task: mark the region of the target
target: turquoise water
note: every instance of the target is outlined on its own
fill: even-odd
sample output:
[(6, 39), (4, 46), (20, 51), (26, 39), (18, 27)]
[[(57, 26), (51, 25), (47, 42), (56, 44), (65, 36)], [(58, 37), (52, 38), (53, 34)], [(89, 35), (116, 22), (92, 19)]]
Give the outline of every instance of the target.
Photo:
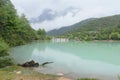
[(11, 49), (11, 55), (16, 63), (23, 63), (30, 60), (34, 60), (37, 62), (41, 63), (51, 61), (49, 62), (54, 62), (54, 63), (46, 65), (46, 67), (41, 69), (42, 68), (38, 68), (37, 70), (44, 73), (49, 73), (53, 74), (62, 73), (69, 77), (75, 78), (76, 77), (95, 77), (108, 80), (115, 80), (120, 73), (120, 42), (76, 42), (73, 41), (69, 42), (35, 42), (27, 45), (21, 46), (16, 47)]

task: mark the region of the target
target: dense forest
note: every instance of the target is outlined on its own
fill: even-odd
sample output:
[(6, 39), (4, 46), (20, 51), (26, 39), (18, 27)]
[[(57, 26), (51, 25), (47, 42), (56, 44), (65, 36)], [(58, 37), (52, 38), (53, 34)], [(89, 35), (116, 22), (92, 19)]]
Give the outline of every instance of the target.
[(111, 16), (100, 18), (92, 18), (82, 21), (71, 26), (69, 26), (63, 27), (57, 30), (53, 30), (48, 32), (48, 35), (53, 36), (62, 37), (66, 37), (70, 39), (85, 40), (120, 40), (120, 15), (114, 15), (116, 16)]
[(20, 16), (17, 15), (17, 12), (10, 0), (0, 0), (0, 67), (5, 67), (3, 66), (11, 65), (12, 63), (10, 58), (8, 57), (9, 53), (9, 47), (17, 46), (25, 44), (33, 41), (34, 40), (43, 40), (47, 38), (48, 40), (49, 38), (50, 37), (46, 37), (46, 33), (44, 29), (40, 29), (37, 31), (33, 30), (30, 25), (28, 20), (26, 18), (24, 14), (23, 14)]

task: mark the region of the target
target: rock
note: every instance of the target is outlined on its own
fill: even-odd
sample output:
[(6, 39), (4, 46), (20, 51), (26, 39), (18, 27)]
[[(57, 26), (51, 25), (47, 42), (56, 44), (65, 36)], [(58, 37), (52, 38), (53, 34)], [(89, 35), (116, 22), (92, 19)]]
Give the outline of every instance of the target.
[(35, 67), (39, 67), (39, 63), (35, 63), (34, 66)]
[(25, 62), (25, 63), (21, 65), (22, 64), (18, 64), (18, 66), (27, 67), (39, 67), (39, 63), (34, 63), (36, 62), (32, 60), (28, 62)]
[(16, 74), (22, 74), (22, 71), (17, 71)]
[(22, 71), (16, 71), (15, 69), (14, 73), (18, 74), (22, 74)]
[(52, 62), (45, 62), (40, 65), (45, 66), (47, 64), (54, 63)]

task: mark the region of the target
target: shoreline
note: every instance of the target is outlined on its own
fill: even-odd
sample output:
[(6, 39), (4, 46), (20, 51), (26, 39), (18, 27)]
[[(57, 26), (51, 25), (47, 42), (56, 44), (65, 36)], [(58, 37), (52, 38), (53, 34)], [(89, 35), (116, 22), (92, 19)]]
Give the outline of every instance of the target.
[(74, 74), (73, 76), (73, 74), (67, 75), (66, 75), (63, 73), (55, 74), (43, 73), (37, 70), (37, 71), (33, 68), (27, 68), (16, 66), (12, 66), (10, 67), (5, 67), (7, 68), (0, 69), (0, 79), (3, 80), (78, 80), (78, 79), (82, 80), (80, 79), (85, 80), (83, 79), (87, 80), (85, 79), (90, 80), (95, 80), (93, 79), (98, 80), (118, 80), (118, 76), (116, 74), (116, 77), (112, 76), (108, 76), (100, 75), (99, 76), (95, 74), (96, 75), (91, 75), (87, 76), (83, 74), (83, 75)]
[(84, 74), (80, 73), (82, 74), (72, 73), (67, 73), (59, 71), (59, 72), (49, 70), (45, 69), (45, 71), (43, 67), (41, 68), (42, 67), (38, 68), (34, 68), (34, 70), (40, 73), (47, 74), (55, 75), (61, 77), (67, 78), (71, 80), (76, 80), (80, 78), (86, 78), (90, 79), (88, 78), (92, 79), (105, 80), (118, 80), (118, 75), (115, 76), (107, 75), (93, 74)]
[(120, 42), (120, 40), (93, 40), (93, 41), (97, 42), (101, 42), (99, 41), (104, 42)]
[(17, 66), (8, 66), (10, 67), (2, 68), (0, 70), (0, 80), (73, 80), (66, 77), (58, 76), (50, 74), (44, 74), (36, 71), (31, 68), (25, 68)]

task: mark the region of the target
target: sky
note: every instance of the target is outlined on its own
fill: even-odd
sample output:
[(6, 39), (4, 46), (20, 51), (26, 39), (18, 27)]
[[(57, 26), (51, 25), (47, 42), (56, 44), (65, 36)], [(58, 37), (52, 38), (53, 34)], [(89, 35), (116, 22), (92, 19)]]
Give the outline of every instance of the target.
[(38, 30), (40, 28), (45, 29), (47, 31), (54, 29), (57, 29), (64, 26), (68, 26), (76, 23), (89, 18), (97, 18), (107, 16), (115, 15), (120, 14), (120, 0), (11, 0), (15, 7), (19, 15), (22, 15), (20, 14), (24, 13), (30, 22), (33, 29)]

